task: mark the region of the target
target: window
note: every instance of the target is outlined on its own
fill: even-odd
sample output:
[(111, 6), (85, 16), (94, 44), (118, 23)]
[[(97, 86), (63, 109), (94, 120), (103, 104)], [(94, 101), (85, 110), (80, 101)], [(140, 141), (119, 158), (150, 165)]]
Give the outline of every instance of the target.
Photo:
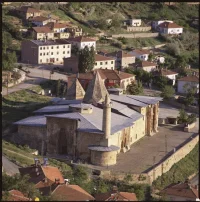
[(42, 53), (40, 53), (40, 56), (42, 56)]
[(62, 47), (65, 48), (65, 46)]
[(106, 65), (108, 62), (105, 62)]
[(56, 60), (58, 61), (58, 57)]
[(43, 47), (43, 50), (45, 50), (45, 47)]
[(57, 46), (57, 49), (59, 49), (59, 46)]
[(68, 49), (70, 46), (71, 45), (68, 45)]
[(46, 54), (48, 55), (48, 51)]
[(46, 62), (48, 62), (48, 58), (47, 57)]
[(51, 52), (51, 55), (53, 55), (53, 52)]
[(63, 54), (65, 54), (65, 51), (63, 51)]
[(46, 48), (49, 49), (49, 47)]
[(43, 56), (45, 56), (45, 53), (43, 53)]
[(53, 46), (50, 48), (53, 49)]
[(67, 54), (69, 54), (69, 51), (67, 51)]
[(97, 65), (97, 62), (94, 64)]
[(57, 52), (57, 56), (59, 53), (60, 52)]
[(42, 50), (42, 47), (40, 47), (40, 50)]
[(42, 61), (42, 59), (40, 59), (40, 64)]
[(104, 63), (100, 62), (100, 66), (101, 65)]
[(137, 138), (137, 133), (136, 135), (136, 140)]
[(111, 61), (111, 64), (113, 64), (113, 61)]

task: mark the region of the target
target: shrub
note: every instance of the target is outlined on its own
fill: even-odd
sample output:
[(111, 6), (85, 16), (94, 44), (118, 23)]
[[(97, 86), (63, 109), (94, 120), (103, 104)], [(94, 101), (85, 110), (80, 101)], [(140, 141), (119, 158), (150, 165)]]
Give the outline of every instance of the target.
[(174, 56), (180, 55), (180, 49), (178, 44), (176, 43), (170, 43), (166, 45), (167, 51), (168, 53)]
[(186, 123), (191, 124), (195, 122), (196, 122), (197, 118), (197, 115), (196, 114), (193, 114), (189, 115), (187, 120)]
[(173, 97), (173, 96), (175, 92), (174, 88), (171, 86), (167, 86), (169, 85), (165, 86), (164, 87), (162, 91), (161, 96), (162, 97), (165, 99), (168, 99), (172, 97)]
[(144, 93), (143, 92), (143, 87), (141, 82), (139, 81), (138, 80), (137, 84), (133, 82), (127, 86), (127, 90), (126, 88), (127, 93), (131, 94), (132, 95), (136, 95)]
[(185, 111), (184, 109), (180, 109), (179, 112), (179, 116), (176, 118), (178, 118), (178, 122), (181, 123), (186, 123), (188, 119), (188, 115)]

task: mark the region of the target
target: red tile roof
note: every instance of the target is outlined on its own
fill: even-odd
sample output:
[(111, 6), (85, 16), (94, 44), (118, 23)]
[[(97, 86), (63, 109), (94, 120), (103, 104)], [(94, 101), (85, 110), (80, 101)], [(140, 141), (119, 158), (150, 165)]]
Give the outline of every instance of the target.
[(173, 23), (168, 22), (164, 22), (159, 25), (157, 26), (163, 28), (169, 28), (167, 29), (172, 28), (184, 28), (180, 26), (173, 22)]
[(48, 20), (49, 18), (41, 16), (38, 16), (31, 18), (30, 21), (34, 21), (41, 22)]
[(187, 182), (182, 183), (183, 182), (178, 183), (174, 183), (170, 185), (160, 192), (163, 194), (178, 196), (183, 197), (190, 198), (194, 199), (199, 198), (199, 194), (197, 189), (195, 189), (192, 185)]
[[(98, 72), (100, 75), (102, 79), (115, 80), (121, 80), (133, 77), (135, 76), (132, 74), (127, 73), (115, 70), (97, 69), (99, 70), (94, 70), (94, 72), (95, 72), (99, 71)], [(88, 80), (92, 80), (94, 76), (94, 73), (93, 72), (90, 72), (86, 73), (79, 73), (79, 79)], [(69, 76), (73, 78), (74, 78), (78, 75), (75, 74), (73, 75)]]
[(106, 54), (107, 56), (120, 58), (133, 57), (135, 57), (129, 53), (122, 51), (116, 51), (118, 52), (108, 53)]
[(166, 76), (167, 75), (171, 75), (178, 74), (178, 73), (170, 70), (162, 69), (161, 71), (161, 75)]
[(143, 61), (141, 62), (135, 63), (134, 66), (137, 65), (141, 67), (148, 67), (155, 66), (158, 64), (147, 61)]
[(178, 81), (182, 81), (195, 82), (199, 82), (199, 77), (195, 76), (188, 76), (178, 79)]
[(95, 61), (98, 62), (96, 61), (101, 61), (114, 60), (113, 58), (104, 56), (99, 54), (95, 54)]
[(32, 27), (33, 30), (37, 33), (53, 33), (53, 31), (48, 27), (42, 26), (44, 27)]
[(128, 52), (130, 53), (128, 54), (135, 54), (133, 53), (134, 51), (135, 53), (139, 55), (150, 54), (151, 52), (152, 51), (141, 49), (136, 49), (132, 50), (133, 52)]
[(49, 27), (51, 29), (56, 29), (69, 27), (67, 26), (69, 25), (62, 23), (50, 22), (45, 25), (45, 26)]
[(136, 197), (135, 193), (123, 192), (107, 192), (109, 193), (105, 193), (97, 194), (95, 195), (95, 199), (98, 201), (138, 201), (137, 197)]
[(60, 201), (84, 201), (88, 200), (93, 201), (94, 199), (94, 197), (92, 196), (87, 192), (83, 189), (77, 185), (68, 185), (64, 184), (62, 185), (58, 185), (56, 189), (52, 192), (52, 197)]
[(9, 193), (9, 197), (8, 195), (9, 199), (8, 197), (9, 201), (31, 201), (31, 199), (30, 199), (26, 197), (25, 197), (23, 193), (17, 190), (10, 190)]
[(95, 42), (96, 40), (89, 38), (81, 36), (76, 37), (67, 39), (68, 41), (79, 42), (79, 43), (82, 42)]
[(34, 8), (30, 7), (22, 6), (23, 7), (19, 8), (20, 11), (28, 13), (40, 13), (40, 10), (38, 10)]

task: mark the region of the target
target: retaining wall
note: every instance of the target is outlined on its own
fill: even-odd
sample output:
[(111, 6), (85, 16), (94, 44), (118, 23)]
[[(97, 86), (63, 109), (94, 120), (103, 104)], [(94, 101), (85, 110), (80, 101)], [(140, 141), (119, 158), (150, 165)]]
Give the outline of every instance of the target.
[(132, 32), (139, 32), (137, 31), (141, 32), (139, 31), (146, 32), (151, 30), (151, 26), (145, 27), (137, 27), (127, 26), (126, 29), (127, 31)]
[(183, 142), (183, 145), (178, 147), (175, 152), (173, 151), (169, 152), (168, 157), (167, 157), (156, 165), (151, 169), (147, 172), (145, 172), (149, 175), (150, 179), (150, 184), (160, 176), (164, 173), (165, 173), (170, 170), (172, 166), (183, 158), (195, 147), (199, 140), (199, 134), (196, 134), (192, 136), (194, 138), (189, 138), (189, 139), (185, 141), (185, 145)]
[(135, 33), (133, 34), (124, 34), (112, 35), (112, 38), (124, 37), (125, 38), (143, 38), (154, 37), (158, 37), (159, 35), (159, 33)]

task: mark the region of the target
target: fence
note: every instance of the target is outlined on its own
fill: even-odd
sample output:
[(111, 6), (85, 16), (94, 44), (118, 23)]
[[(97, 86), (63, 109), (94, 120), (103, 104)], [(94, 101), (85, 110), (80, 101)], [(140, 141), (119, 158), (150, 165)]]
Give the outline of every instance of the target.
[(158, 37), (159, 35), (159, 33), (134, 33), (132, 34), (124, 34), (112, 35), (112, 38), (124, 37), (125, 38), (143, 38), (154, 37)]

